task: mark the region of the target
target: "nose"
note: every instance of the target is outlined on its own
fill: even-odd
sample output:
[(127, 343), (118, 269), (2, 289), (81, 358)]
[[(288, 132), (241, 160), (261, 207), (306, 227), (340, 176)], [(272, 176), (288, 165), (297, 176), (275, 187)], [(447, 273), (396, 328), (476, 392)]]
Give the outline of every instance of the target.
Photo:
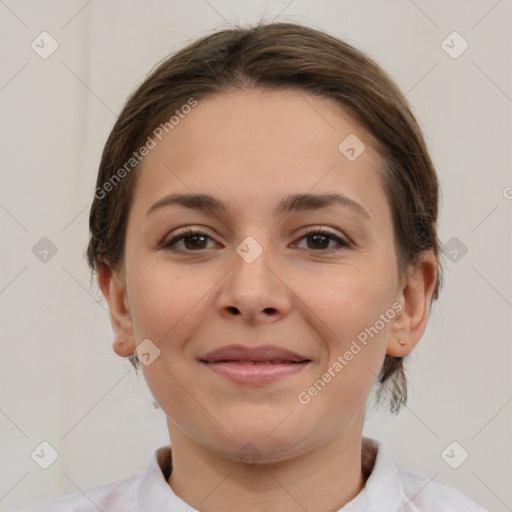
[(242, 321), (253, 324), (274, 322), (286, 316), (291, 308), (291, 291), (280, 274), (275, 258), (271, 258), (271, 251), (264, 248), (262, 253), (252, 262), (247, 261), (235, 252), (233, 256), (233, 267), (222, 282), (222, 289), (218, 299), (218, 308), (221, 316), (228, 318), (238, 315)]

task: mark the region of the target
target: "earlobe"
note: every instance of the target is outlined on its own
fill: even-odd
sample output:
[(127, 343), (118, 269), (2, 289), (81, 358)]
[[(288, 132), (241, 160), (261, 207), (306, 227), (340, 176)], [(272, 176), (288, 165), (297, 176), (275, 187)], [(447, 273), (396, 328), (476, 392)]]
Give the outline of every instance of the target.
[(432, 251), (425, 251), (421, 256), (417, 264), (411, 267), (397, 299), (403, 306), (403, 310), (394, 321), (389, 335), (386, 353), (394, 357), (403, 357), (411, 353), (424, 334), (428, 319), (430, 304), (436, 281), (436, 258)]
[(98, 268), (98, 284), (107, 302), (109, 310), (114, 337), (113, 344), (113, 350), (122, 357), (127, 357), (133, 355), (136, 347), (133, 332), (133, 324), (128, 305), (124, 280), (118, 272), (112, 270), (107, 264), (101, 264)]

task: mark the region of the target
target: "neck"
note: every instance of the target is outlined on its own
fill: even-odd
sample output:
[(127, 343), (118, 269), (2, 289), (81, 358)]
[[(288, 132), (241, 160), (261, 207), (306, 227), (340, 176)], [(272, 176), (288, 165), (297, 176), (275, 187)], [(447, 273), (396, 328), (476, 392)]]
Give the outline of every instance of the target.
[(330, 511), (339, 509), (354, 498), (361, 491), (365, 484), (361, 459), (361, 434), (339, 436), (322, 445), (289, 460), (266, 464), (248, 464), (222, 456), (198, 443), (168, 422), (172, 441), (172, 470), (168, 482), (177, 496), (193, 507), (204, 512), (237, 512), (241, 510), (248, 512), (266, 512), (270, 510), (282, 512), (303, 512), (307, 510)]

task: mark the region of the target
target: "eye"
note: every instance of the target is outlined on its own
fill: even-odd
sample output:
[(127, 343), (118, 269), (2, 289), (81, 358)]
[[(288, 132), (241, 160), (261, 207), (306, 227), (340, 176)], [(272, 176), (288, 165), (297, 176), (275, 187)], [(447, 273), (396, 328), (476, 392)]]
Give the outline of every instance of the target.
[[(197, 252), (208, 249), (207, 243), (208, 239), (214, 241), (206, 232), (188, 227), (162, 243), (161, 248), (178, 252)], [(350, 244), (338, 236), (324, 229), (317, 228), (304, 233), (299, 240), (307, 240), (307, 245), (306, 249), (314, 250), (316, 252), (330, 252), (342, 250), (350, 248)], [(329, 245), (334, 242), (334, 246)]]
[[(187, 228), (178, 233), (173, 237), (163, 242), (160, 248), (176, 251), (191, 252), (195, 252), (207, 249), (206, 244), (207, 239), (213, 240), (208, 234), (202, 231), (189, 228)], [(179, 246), (180, 242), (184, 242), (180, 248)]]
[[(301, 240), (305, 239), (309, 242), (307, 249), (311, 249), (317, 252), (320, 250), (322, 251), (329, 252), (343, 250), (350, 247), (350, 244), (336, 235), (324, 229), (315, 229), (307, 232), (299, 239)], [(335, 246), (328, 247), (331, 242), (335, 242)]]

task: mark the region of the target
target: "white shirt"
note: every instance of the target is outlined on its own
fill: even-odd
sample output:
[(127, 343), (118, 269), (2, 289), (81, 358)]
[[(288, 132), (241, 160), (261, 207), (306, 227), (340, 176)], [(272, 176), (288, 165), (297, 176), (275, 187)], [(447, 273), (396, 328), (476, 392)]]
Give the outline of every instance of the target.
[[(406, 472), (398, 472), (388, 452), (380, 442), (363, 436), (363, 453), (369, 453), (368, 460), (363, 460), (363, 466), (368, 465), (369, 476), (364, 487), (356, 497), (337, 512), (487, 512), (458, 491), (432, 481), (425, 477)], [(192, 512), (196, 510), (177, 496), (167, 482), (171, 468), (171, 447), (167, 445), (155, 450), (150, 457), (144, 470), (138, 473), (75, 493), (66, 495), (21, 512)]]

